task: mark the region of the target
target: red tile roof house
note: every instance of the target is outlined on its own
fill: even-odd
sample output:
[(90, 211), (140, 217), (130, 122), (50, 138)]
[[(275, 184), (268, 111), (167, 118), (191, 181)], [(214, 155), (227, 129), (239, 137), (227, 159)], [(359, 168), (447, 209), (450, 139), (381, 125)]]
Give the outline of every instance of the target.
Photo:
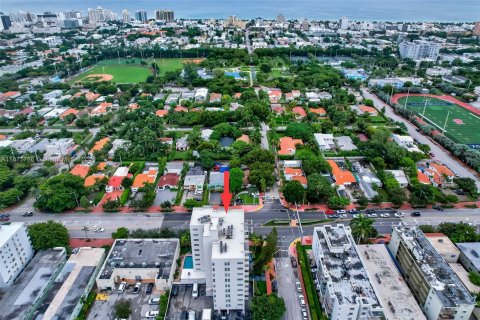
[(451, 185), (452, 185), (455, 175), (449, 168), (444, 165), (433, 162), (429, 162), (429, 167), (426, 171), (425, 169), (427, 175), (429, 175), (431, 181), (435, 187), (442, 186), (440, 187), (445, 187)]
[(305, 111), (302, 107), (297, 106), (292, 109), (292, 113), (294, 113), (297, 120), (305, 118), (307, 115)]
[(307, 186), (307, 179), (304, 175), (302, 169), (298, 168), (286, 167), (285, 169), (284, 167), (285, 180), (289, 181), (293, 180), (294, 181), (299, 181), (305, 189)]
[(278, 103), (280, 100), (282, 96), (282, 92), (279, 90), (272, 90), (268, 92), (269, 99), (271, 103)]
[(178, 184), (181, 176), (175, 173), (166, 173), (160, 177), (157, 186), (158, 190), (165, 190), (166, 188), (170, 189), (179, 187), (178, 186)]
[(188, 109), (185, 107), (178, 105), (180, 106), (176, 106), (174, 110), (174, 112), (188, 112)]
[(211, 93), (210, 96), (210, 103), (219, 102), (221, 102), (222, 94), (218, 93)]
[(303, 145), (303, 141), (300, 139), (293, 139), (290, 137), (283, 137), (279, 139), (280, 145), (280, 149), (278, 152), (279, 155), (294, 155), (296, 151), (296, 145)]
[(327, 114), (327, 113), (325, 109), (320, 107), (321, 108), (310, 108), (309, 111), (310, 112), (315, 114), (321, 117), (325, 117)]
[(272, 104), (271, 106), (271, 110), (278, 115), (284, 114), (286, 110), (284, 106), (283, 108), (280, 104)]
[(118, 190), (124, 190), (124, 188), (122, 185), (123, 179), (124, 181), (125, 176), (112, 176), (109, 180), (107, 185), (106, 188), (106, 192), (109, 193)]
[(167, 110), (157, 110), (155, 114), (157, 114), (155, 115), (159, 117), (163, 117), (167, 115), (168, 115), (169, 111)]

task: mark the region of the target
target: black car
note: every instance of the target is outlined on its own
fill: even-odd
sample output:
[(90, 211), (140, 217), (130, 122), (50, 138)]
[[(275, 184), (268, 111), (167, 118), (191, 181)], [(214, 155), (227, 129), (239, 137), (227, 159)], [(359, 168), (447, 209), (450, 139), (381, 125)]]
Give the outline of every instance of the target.
[(367, 209), (366, 208), (365, 213), (370, 214), (377, 212), (373, 209)]
[(421, 213), (419, 212), (412, 212), (411, 215), (413, 217), (417, 217), (421, 216)]
[(445, 211), (443, 210), (445, 209), (440, 206), (435, 205), (431, 207), (434, 209), (440, 211)]
[(21, 215), (25, 217), (33, 216), (33, 211), (28, 211), (30, 212), (27, 212), (23, 214)]
[(292, 257), (291, 258), (291, 262), (292, 268), (297, 268), (297, 262), (296, 258)]
[(172, 296), (177, 296), (179, 291), (179, 286), (175, 285), (172, 287)]
[(276, 280), (273, 280), (272, 283), (272, 288), (273, 292), (278, 292), (278, 284)]
[(154, 284), (155, 283), (148, 283), (146, 289), (146, 294), (151, 294), (153, 290)]

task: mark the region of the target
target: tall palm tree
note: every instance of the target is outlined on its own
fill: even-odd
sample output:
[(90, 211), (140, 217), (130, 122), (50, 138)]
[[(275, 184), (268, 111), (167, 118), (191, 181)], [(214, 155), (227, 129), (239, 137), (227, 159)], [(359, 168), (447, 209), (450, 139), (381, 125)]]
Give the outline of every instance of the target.
[(357, 243), (361, 243), (361, 242), (366, 240), (370, 237), (375, 234), (375, 230), (373, 226), (374, 220), (365, 216), (365, 215), (361, 214), (356, 217), (356, 218), (351, 220), (350, 225), (350, 226), (352, 230), (352, 234), (356, 237), (357, 237)]
[(89, 228), (86, 226), (84, 226), (82, 230), (83, 232), (84, 230), (87, 239), (89, 239), (88, 234)]

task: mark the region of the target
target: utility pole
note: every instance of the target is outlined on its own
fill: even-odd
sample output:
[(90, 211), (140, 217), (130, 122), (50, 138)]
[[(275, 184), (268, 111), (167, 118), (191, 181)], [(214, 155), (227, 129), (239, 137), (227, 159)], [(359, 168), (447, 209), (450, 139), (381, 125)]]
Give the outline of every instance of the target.
[(448, 120), (450, 112), (450, 109), (447, 113), (447, 114), (444, 125), (443, 130), (443, 136), (446, 130), (446, 127)]
[(409, 96), (410, 90), (411, 88), (410, 87), (408, 88), (407, 97), (405, 103), (405, 108), (407, 108)]

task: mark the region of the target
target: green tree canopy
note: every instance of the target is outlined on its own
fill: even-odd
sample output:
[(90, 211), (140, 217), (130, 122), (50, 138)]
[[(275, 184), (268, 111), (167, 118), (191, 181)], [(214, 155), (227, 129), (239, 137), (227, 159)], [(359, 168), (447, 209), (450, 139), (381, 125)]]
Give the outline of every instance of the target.
[(112, 233), (112, 238), (115, 239), (124, 239), (128, 238), (129, 234), (129, 230), (125, 227), (120, 227), (119, 229), (118, 227), (116, 231)]
[(277, 320), (281, 319), (286, 310), (284, 299), (274, 294), (268, 295), (264, 294), (262, 295), (253, 297), (251, 301), (251, 306), (253, 313), (253, 320)]
[(56, 222), (50, 220), (50, 221), (32, 224), (33, 225), (28, 226), (28, 233), (32, 242), (32, 245), (35, 250), (42, 250), (57, 247), (67, 247), (69, 244), (69, 234), (67, 228), (63, 224)]
[(35, 203), (36, 207), (42, 210), (49, 210), (55, 212), (62, 212), (62, 211), (75, 208), (81, 197), (86, 194), (86, 189), (84, 186), (84, 182), (82, 178), (69, 173), (65, 173), (51, 178), (47, 180), (39, 186), (40, 194), (38, 199)]
[(360, 214), (356, 218), (351, 220), (350, 225), (352, 231), (352, 235), (357, 239), (357, 243), (361, 243), (366, 241), (370, 238), (378, 236), (378, 231), (373, 227), (374, 219), (369, 218), (362, 214)]
[(305, 190), (301, 183), (300, 182), (295, 180), (291, 180), (286, 183), (283, 189), (283, 194), (285, 198), (286, 201), (292, 204), (299, 204), (303, 202), (304, 198)]
[(235, 194), (241, 191), (241, 190), (243, 186), (244, 173), (242, 169), (238, 168), (232, 168), (230, 171), (230, 188), (231, 192)]

